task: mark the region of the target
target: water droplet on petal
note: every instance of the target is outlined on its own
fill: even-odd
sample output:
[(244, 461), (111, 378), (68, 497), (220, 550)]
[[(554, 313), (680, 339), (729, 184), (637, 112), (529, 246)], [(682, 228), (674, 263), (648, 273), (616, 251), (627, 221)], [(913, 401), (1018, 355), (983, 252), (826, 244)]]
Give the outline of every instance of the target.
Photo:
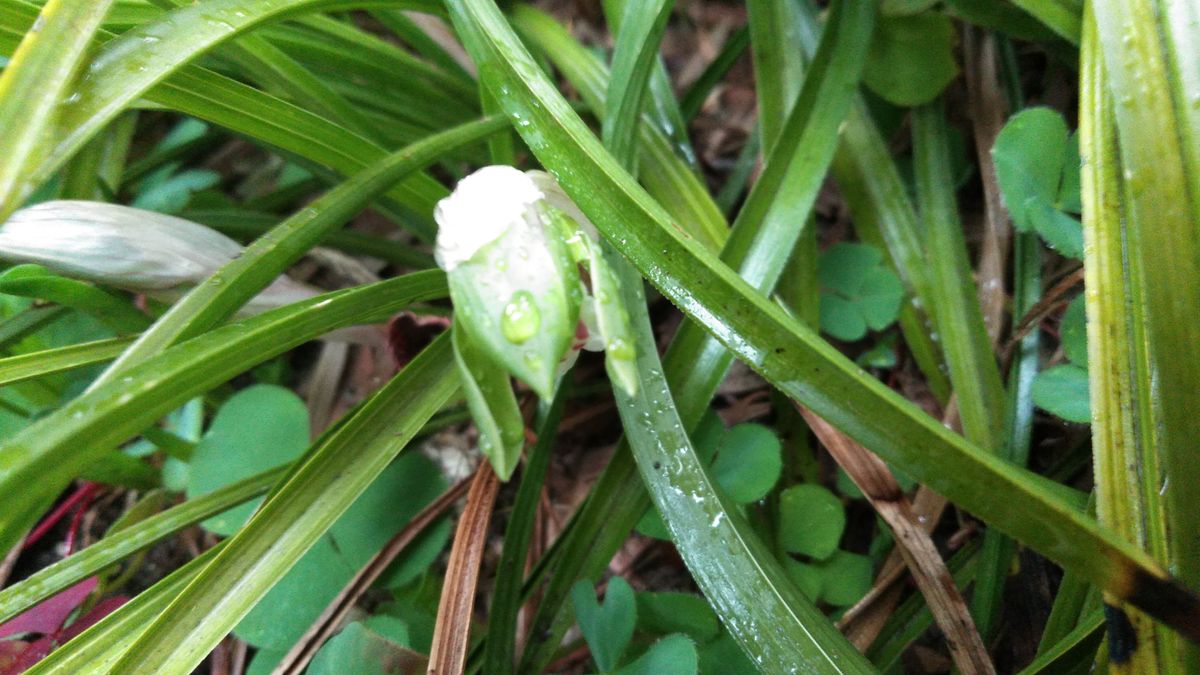
[(528, 291), (517, 291), (512, 297), (503, 310), (501, 321), (501, 332), (508, 341), (515, 344), (521, 344), (533, 337), (539, 330), (541, 317), (532, 293)]

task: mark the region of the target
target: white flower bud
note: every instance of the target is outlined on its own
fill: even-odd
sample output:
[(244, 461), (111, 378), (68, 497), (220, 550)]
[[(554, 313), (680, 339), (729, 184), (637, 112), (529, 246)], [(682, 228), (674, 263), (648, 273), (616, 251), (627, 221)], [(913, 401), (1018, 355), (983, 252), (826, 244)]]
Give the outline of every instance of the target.
[(479, 249), (515, 228), (530, 227), (541, 230), (544, 225), (540, 220), (545, 216), (537, 207), (542, 203), (558, 208), (573, 219), (591, 236), (596, 237), (595, 228), (549, 174), (541, 171), (522, 172), (510, 166), (496, 165), (481, 168), (460, 181), (451, 195), (441, 200), (436, 207), (434, 215), (439, 227), (436, 244), (435, 257), (440, 267), (448, 272), (470, 259)]
[[(180, 218), (135, 208), (99, 202), (59, 200), (46, 202), (17, 211), (0, 228), (0, 260), (12, 263), (36, 263), (62, 275), (146, 294), (161, 300), (173, 300), (240, 254), (243, 249), (237, 242), (205, 226)], [(259, 312), (317, 295), (317, 291), (282, 275), (247, 305), (247, 312)]]
[(604, 351), (621, 363), (614, 365), (623, 388), (635, 389), (626, 312), (616, 299), (615, 279), (604, 258), (595, 227), (548, 173), (537, 171), (522, 172), (510, 166), (488, 166), (462, 179), (450, 196), (439, 202), (434, 214), (439, 226), (435, 258), (449, 276), (451, 296), (463, 321), (459, 323), (491, 357), (546, 398), (552, 393), (556, 381), (574, 362), (580, 350)]

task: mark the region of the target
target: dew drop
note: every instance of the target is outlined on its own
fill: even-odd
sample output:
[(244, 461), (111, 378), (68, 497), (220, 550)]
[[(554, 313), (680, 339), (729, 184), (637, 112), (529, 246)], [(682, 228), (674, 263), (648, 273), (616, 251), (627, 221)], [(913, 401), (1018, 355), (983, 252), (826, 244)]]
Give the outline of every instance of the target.
[(636, 356), (636, 352), (634, 346), (623, 338), (618, 337), (609, 340), (606, 346), (606, 352), (615, 359), (629, 361), (633, 360)]
[(532, 293), (522, 290), (515, 293), (504, 308), (501, 320), (501, 331), (504, 337), (511, 343), (518, 344), (524, 343), (535, 335), (540, 327), (541, 317)]

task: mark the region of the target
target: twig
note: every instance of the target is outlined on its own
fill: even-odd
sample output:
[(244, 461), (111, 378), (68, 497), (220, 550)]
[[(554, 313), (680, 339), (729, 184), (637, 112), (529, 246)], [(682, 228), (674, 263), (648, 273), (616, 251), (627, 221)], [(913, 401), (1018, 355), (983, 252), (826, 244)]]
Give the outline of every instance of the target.
[[(899, 550), (894, 549), (885, 561), (873, 586), (862, 599), (843, 613), (837, 624), (855, 646), (864, 651), (872, 644), (882, 629), (886, 618), (899, 602), (902, 589), (896, 583), (904, 577), (905, 565)], [(913, 509), (922, 528), (931, 534), (940, 520), (947, 503), (946, 499), (922, 484), (918, 489), (913, 500)], [(952, 396), (941, 417), (943, 425), (957, 431), (959, 427), (956, 399)]]
[(1061, 298), (1066, 292), (1084, 280), (1084, 270), (1081, 266), (1076, 268), (1059, 281), (1044, 294), (1041, 300), (1024, 315), (1016, 325), (1008, 342), (1007, 349), (1011, 349), (1019, 341), (1031, 330), (1040, 323), (1043, 318), (1050, 314), (1056, 309), (1066, 304)]
[(1006, 115), (1006, 98), (996, 75), (999, 71), (994, 38), (987, 32), (974, 26), (964, 25), (964, 40), (965, 68), (970, 112), (976, 151), (985, 198), (985, 223), (978, 269), (979, 297), (986, 330), (993, 347), (997, 344), (1002, 329), (1006, 296), (1004, 286), (1005, 267), (1012, 235), (1008, 214), (1002, 200), (994, 165), (991, 159), (990, 152), (1001, 129)]
[(886, 464), (872, 453), (805, 408), (797, 406), (809, 426), (895, 534), (897, 546), (945, 637), (950, 653), (960, 671), (967, 675), (996, 673), (983, 641), (975, 627), (967, 606), (929, 535), (919, 525), (910, 503)]
[(459, 520), (449, 560), (437, 616), (429, 662), (429, 673), (437, 675), (461, 675), (464, 671), (473, 606), (482, 557), (486, 546), (487, 533), (499, 485), (499, 481), (489, 463), (485, 462), (478, 468), (472, 481), (465, 508)]
[(294, 675), (302, 672), (322, 645), (333, 633), (360, 597), (410, 543), (450, 508), (465, 492), (470, 483), (465, 479), (455, 484), (420, 512), (369, 561), (358, 572), (329, 604), (308, 630), (273, 670), (272, 675)]

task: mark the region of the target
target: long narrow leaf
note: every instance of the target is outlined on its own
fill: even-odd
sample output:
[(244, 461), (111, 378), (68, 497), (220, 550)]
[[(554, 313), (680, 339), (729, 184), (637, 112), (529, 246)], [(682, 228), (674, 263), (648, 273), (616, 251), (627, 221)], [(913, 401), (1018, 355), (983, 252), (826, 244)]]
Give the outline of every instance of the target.
[(1003, 388), (998, 368), (985, 325), (957, 207), (950, 170), (947, 134), (940, 99), (913, 111), (914, 169), (921, 212), (927, 229), (926, 242), (929, 251), (936, 308), (934, 315), (943, 346), (965, 436), (975, 445), (993, 452), (999, 452), (1003, 418), (998, 412), (1003, 410)]
[[(832, 153), (841, 106), (845, 105), (856, 81), (860, 60), (858, 56), (870, 33), (871, 7), (843, 5), (848, 18), (835, 20), (822, 55), (816, 59), (801, 99), (787, 122), (786, 143), (781, 142), (758, 185), (757, 206), (744, 208), (726, 251), (727, 260), (742, 265), (742, 273), (765, 286), (774, 283), (798, 234), (794, 225), (807, 219), (807, 209), (826, 169), (819, 159)], [(623, 442), (579, 515), (580, 533), (572, 533), (564, 548), (572, 553), (568, 560), (585, 576), (606, 562), (647, 504), (643, 493), (628, 486), (636, 470)], [(683, 426), (690, 431), (695, 427), (733, 358), (723, 346), (690, 322), (685, 324), (667, 352), (663, 369), (671, 390), (678, 393), (676, 403)], [(564, 620), (552, 618), (576, 574), (564, 574), (561, 569), (547, 587), (534, 629), (558, 632), (564, 628)], [(797, 189), (787, 207), (772, 211), (773, 194), (784, 183), (794, 183)], [(523, 668), (541, 667), (551, 652), (544, 646), (523, 658)], [(597, 523), (608, 525), (593, 537), (591, 533)], [(767, 231), (763, 220), (769, 216), (773, 227)]]
[(5, 621), (37, 603), (127, 557), (187, 527), (265, 493), (284, 473), (284, 469), (275, 469), (237, 482), (157, 514), (133, 526), (110, 535), (80, 552), (42, 569), (15, 585), (0, 591), (0, 622)]
[(433, 136), (388, 156), (339, 186), (265, 234), (175, 304), (149, 329), (93, 384), (93, 388), (112, 381), (127, 370), (173, 344), (203, 332), (227, 318), (329, 233), (338, 227), (385, 189), (405, 176), (436, 160), (445, 149), (477, 141), (508, 125), (506, 119), (496, 115)]
[(36, 514), (24, 509), (54, 495), (93, 461), (190, 398), (259, 363), (329, 331), (349, 325), (379, 321), (413, 303), (446, 297), (445, 275), (430, 271), (353, 289), (326, 294), (225, 326), (173, 348), (133, 369), (116, 381), (97, 388), (0, 442), (0, 494), (8, 495), (5, 509), (0, 512), (0, 550), (9, 550)]
[(451, 0), (450, 5), (456, 25), (477, 47), (481, 74), (508, 93), (501, 99), (509, 113), (530, 122), (519, 130), (530, 147), (601, 231), (661, 292), (783, 391), (802, 403), (887, 460), (993, 524), (1069, 568), (1078, 569), (1103, 588), (1143, 608), (1182, 632), (1200, 640), (1200, 599), (1144, 555), (1046, 491), (1032, 473), (1014, 467), (965, 441), (869, 376), (809, 330), (795, 323), (705, 250), (674, 227), (666, 213), (614, 162), (521, 46), (495, 5), (485, 0)]
[(27, 172), (47, 146), (54, 142), (50, 134), (59, 115), (60, 105), (80, 68), (86, 51), (112, 0), (77, 2), (70, 0), (50, 0), (43, 7), (35, 30), (28, 31), (0, 76), (0, 173), (0, 222), (23, 203), (34, 187), (26, 178)]
[(108, 361), (119, 355), (132, 341), (131, 336), (97, 341), (19, 355), (0, 359), (0, 386), (13, 384)]
[[(21, 177), (23, 190), (28, 190), (39, 184), (96, 134), (100, 128), (153, 86), (203, 52), (260, 23), (296, 13), (366, 4), (371, 2), (352, 3), (347, 0), (258, 0), (254, 2), (239, 0), (216, 0), (175, 10), (152, 22), (142, 25), (106, 43), (89, 65), (88, 77), (81, 80), (71, 92), (72, 103), (64, 110), (53, 128), (54, 144), (28, 173)], [(426, 3), (412, 2), (410, 6), (418, 8)]]
[[(769, 673), (801, 667), (813, 671), (833, 669), (846, 672), (870, 672), (866, 661), (810, 601), (799, 593), (769, 549), (761, 543), (733, 506), (714, 488), (679, 416), (659, 358), (640, 277), (628, 261), (611, 256), (611, 266), (618, 271), (623, 301), (629, 311), (636, 340), (638, 386), (632, 395), (622, 387), (613, 387), (625, 432), (648, 490), (692, 574), (727, 628), (757, 665)], [(638, 106), (626, 103), (637, 96), (627, 90), (647, 87), (650, 60), (622, 53), (622, 49), (645, 54), (656, 50), (658, 36), (648, 29), (638, 37), (642, 42), (619, 41), (615, 63), (631, 62), (627, 75), (618, 79), (616, 68), (605, 115), (605, 140), (618, 161), (633, 171), (636, 156), (630, 140), (640, 119)], [(758, 625), (774, 627), (771, 632), (756, 630)], [(652, 14), (654, 5), (643, 9)]]
[(441, 335), (321, 444), (287, 477), (245, 527), (230, 539), (221, 553), (189, 585), (120, 660), (115, 670), (167, 673), (189, 673), (353, 502), (405, 447), (425, 423), (459, 388), (450, 353), (449, 335)]

